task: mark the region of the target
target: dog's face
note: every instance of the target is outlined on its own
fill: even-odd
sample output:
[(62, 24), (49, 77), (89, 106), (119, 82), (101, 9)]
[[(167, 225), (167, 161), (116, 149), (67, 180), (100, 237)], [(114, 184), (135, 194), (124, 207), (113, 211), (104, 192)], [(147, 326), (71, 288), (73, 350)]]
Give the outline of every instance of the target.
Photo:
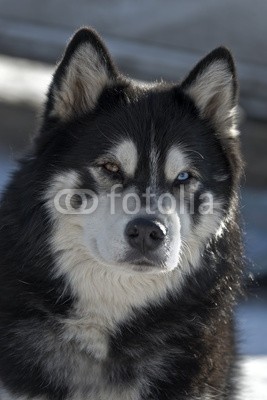
[(229, 157), (231, 144), (236, 142), (236, 131), (234, 127), (234, 109), (236, 105), (236, 88), (235, 73), (232, 58), (226, 49), (217, 49), (198, 64), (181, 85), (168, 85), (164, 84), (146, 85), (138, 84), (121, 77), (114, 66), (106, 49), (94, 32), (84, 29), (76, 34), (68, 47), (64, 57), (56, 72), (50, 89), (42, 134), (37, 142), (38, 152), (54, 154), (49, 180), (52, 184), (46, 194), (51, 209), (53, 203), (53, 218), (64, 227), (66, 236), (72, 235), (72, 242), (91, 259), (105, 266), (130, 273), (135, 272), (156, 272), (168, 271), (186, 264), (188, 266), (197, 264), (203, 247), (213, 234), (218, 234), (228, 209), (233, 185), (234, 160)]

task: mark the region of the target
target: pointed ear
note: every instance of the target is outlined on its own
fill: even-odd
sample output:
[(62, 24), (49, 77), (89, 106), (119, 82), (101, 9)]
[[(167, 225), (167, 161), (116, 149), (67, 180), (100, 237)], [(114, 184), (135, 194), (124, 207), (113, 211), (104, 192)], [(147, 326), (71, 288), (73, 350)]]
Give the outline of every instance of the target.
[(181, 86), (185, 93), (190, 96), (199, 110), (201, 116), (212, 121), (218, 132), (229, 137), (237, 136), (238, 132), (235, 128), (235, 124), (237, 109), (237, 84), (235, 67), (233, 58), (229, 50), (223, 47), (219, 47), (210, 53), (196, 65), (183, 82)]
[(46, 113), (46, 117), (55, 117), (64, 120), (91, 110), (96, 106), (98, 99), (104, 88), (112, 85), (116, 79), (118, 73), (104, 44), (95, 31), (88, 28), (81, 28), (73, 37), (68, 45), (64, 55), (56, 70), (49, 90)]

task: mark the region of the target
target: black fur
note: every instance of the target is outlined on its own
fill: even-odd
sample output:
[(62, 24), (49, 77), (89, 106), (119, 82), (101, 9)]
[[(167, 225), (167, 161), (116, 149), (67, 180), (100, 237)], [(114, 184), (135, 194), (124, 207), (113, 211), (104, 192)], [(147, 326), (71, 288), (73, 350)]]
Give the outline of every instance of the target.
[[(223, 200), (223, 216), (225, 223), (222, 236), (213, 236), (206, 244), (199, 267), (186, 277), (181, 290), (171, 293), (159, 304), (150, 303), (143, 309), (136, 309), (110, 335), (108, 356), (103, 365), (109, 387), (125, 388), (144, 381), (138, 400), (181, 400), (206, 399), (207, 388), (214, 399), (233, 399), (235, 395), (236, 355), (234, 332), (234, 308), (242, 287), (242, 243), (239, 225), (238, 200), (239, 181), (242, 168), (238, 138), (224, 138), (217, 134), (213, 121), (202, 119), (195, 103), (184, 91), (205, 67), (216, 59), (225, 59), (233, 78), (231, 107), (236, 103), (237, 87), (234, 64), (228, 49), (219, 48), (202, 60), (181, 85), (159, 84), (145, 91), (119, 75), (103, 43), (93, 31), (84, 29), (76, 34), (55, 74), (49, 93), (42, 126), (30, 152), (19, 165), (1, 199), (0, 223), (0, 382), (15, 397), (22, 394), (28, 399), (43, 395), (48, 400), (67, 400), (71, 394), (68, 382), (51, 376), (43, 367), (43, 361), (50, 356), (44, 349), (51, 335), (59, 347), (62, 327), (57, 321), (68, 316), (77, 301), (63, 278), (55, 278), (55, 260), (48, 242), (55, 228), (45, 204), (44, 195), (55, 172), (78, 170), (83, 179), (81, 186), (98, 190), (93, 178), (88, 174), (87, 166), (91, 164), (117, 140), (123, 139), (126, 131), (136, 144), (140, 161), (135, 177), (131, 180), (121, 177), (124, 187), (130, 187), (137, 179), (140, 192), (145, 190), (146, 184), (151, 134), (160, 153), (159, 162), (163, 163), (167, 151), (173, 143), (181, 143), (191, 152), (194, 165), (201, 173), (202, 185), (196, 195), (197, 199), (204, 190), (210, 190)], [(61, 80), (77, 47), (88, 41), (95, 47), (110, 76), (116, 77), (111, 86), (102, 90), (95, 109), (65, 121), (50, 116), (53, 105), (52, 89), (60, 90)], [(175, 192), (175, 187), (166, 182), (161, 171), (159, 187), (161, 191)], [(228, 180), (217, 182), (212, 178), (215, 172), (229, 175)], [(199, 216), (196, 212), (192, 217), (194, 227), (199, 223)], [(162, 363), (161, 374), (152, 366)], [(84, 399), (97, 400), (85, 393)], [(62, 357), (65, 350), (62, 344)]]

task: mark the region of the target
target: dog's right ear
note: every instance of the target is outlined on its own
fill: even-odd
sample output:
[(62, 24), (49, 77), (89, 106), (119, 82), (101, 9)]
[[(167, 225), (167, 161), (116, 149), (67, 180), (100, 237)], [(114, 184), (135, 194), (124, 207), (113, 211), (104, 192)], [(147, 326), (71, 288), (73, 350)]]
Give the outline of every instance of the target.
[(45, 114), (47, 118), (51, 117), (65, 121), (74, 117), (93, 110), (97, 103), (99, 97), (105, 88), (112, 85), (116, 79), (118, 73), (105, 46), (100, 38), (95, 31), (89, 28), (81, 28), (73, 37), (68, 45), (64, 55), (55, 72), (49, 91)]
[(210, 53), (197, 64), (182, 83), (181, 87), (186, 94), (193, 100), (199, 111), (201, 116), (208, 119), (213, 122), (218, 132), (225, 137), (234, 137), (239, 133), (235, 127), (237, 107), (237, 82), (235, 66), (233, 58), (229, 50), (223, 47), (219, 47)]

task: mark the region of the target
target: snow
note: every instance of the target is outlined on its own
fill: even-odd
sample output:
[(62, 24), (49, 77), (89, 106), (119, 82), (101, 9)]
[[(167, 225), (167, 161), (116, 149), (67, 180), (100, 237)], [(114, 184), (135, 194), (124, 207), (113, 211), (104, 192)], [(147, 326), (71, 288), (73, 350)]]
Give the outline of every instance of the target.
[(240, 384), (241, 389), (240, 400), (267, 400), (267, 356), (253, 356), (249, 357), (246, 357), (242, 360), (241, 365), (242, 376)]

